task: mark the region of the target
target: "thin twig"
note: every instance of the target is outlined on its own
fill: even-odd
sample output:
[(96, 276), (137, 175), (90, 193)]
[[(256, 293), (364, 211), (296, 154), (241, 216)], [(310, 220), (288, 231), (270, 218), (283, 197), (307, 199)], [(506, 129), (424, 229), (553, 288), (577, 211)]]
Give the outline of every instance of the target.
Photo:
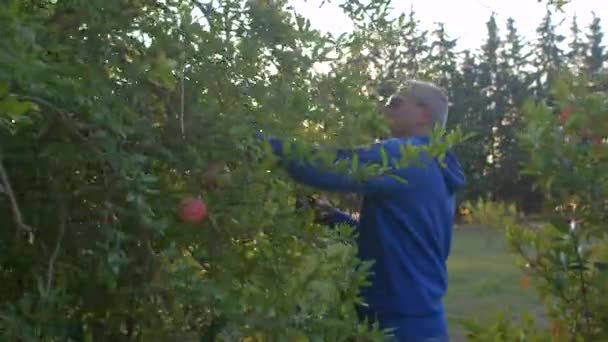
[(180, 79), (180, 93), (181, 91), (180, 98), (180, 121), (182, 138), (186, 139), (185, 138), (185, 125), (184, 121), (185, 103), (184, 104), (185, 98), (184, 79), (185, 67), (186, 66), (182, 65)]
[(9, 198), (13, 215), (13, 217), (18, 229), (23, 231), (27, 233), (29, 237), (30, 243), (33, 243), (33, 233), (34, 229), (28, 225), (24, 223), (21, 211), (15, 195), (13, 191), (9, 177), (7, 172), (4, 166), (3, 161), (2, 154), (0, 154), (0, 179), (4, 192)]
[(205, 4), (198, 0), (192, 0), (192, 2), (201, 12), (205, 17), (209, 25), (209, 28), (211, 32), (215, 31), (215, 28), (212, 21), (212, 12), (211, 14), (212, 7), (209, 3), (209, 5)]
[(578, 251), (578, 250), (581, 245), (578, 236), (572, 231), (569, 232), (573, 246), (574, 253), (576, 256), (576, 261), (579, 267), (577, 271), (578, 278), (580, 282), (581, 289), (582, 303), (582, 314), (586, 325), (584, 335), (585, 333), (585, 338), (591, 338), (591, 323), (588, 296), (587, 281), (586, 283), (584, 272), (583, 261), (581, 256)]
[(184, 25), (182, 17), (182, 21), (180, 25), (180, 30), (182, 35), (182, 39), (181, 43), (182, 47), (181, 69), (180, 76), (180, 121), (182, 138), (185, 139), (185, 124), (184, 120), (185, 110), (185, 82), (186, 60), (186, 52), (187, 48), (188, 38)]
[(49, 260), (49, 263), (47, 271), (47, 282), (44, 297), (47, 298), (50, 294), (54, 276), (55, 263), (60, 251), (62, 242), (64, 237), (66, 228), (67, 220), (67, 207), (65, 201), (64, 193), (59, 188), (55, 183), (54, 187), (56, 198), (59, 208), (58, 214), (59, 218), (59, 231), (54, 250)]
[[(519, 244), (515, 248), (516, 252), (524, 259), (531, 269), (536, 269), (541, 273), (538, 277), (545, 280), (548, 284), (552, 284), (553, 280), (549, 275), (552, 274), (544, 264), (535, 262), (536, 261), (532, 260)], [(553, 288), (559, 293), (555, 294), (560, 297), (568, 305), (572, 304), (576, 302), (576, 298), (569, 298), (565, 292), (563, 288), (557, 288)]]

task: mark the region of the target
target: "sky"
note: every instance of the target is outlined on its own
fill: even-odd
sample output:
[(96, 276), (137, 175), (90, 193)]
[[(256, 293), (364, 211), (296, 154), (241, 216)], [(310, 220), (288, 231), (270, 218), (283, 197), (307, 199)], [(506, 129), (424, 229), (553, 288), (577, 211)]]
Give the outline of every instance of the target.
[[(486, 22), (494, 11), (499, 27), (499, 34), (503, 34), (506, 30), (506, 21), (510, 16), (515, 20), (517, 29), (522, 36), (531, 41), (535, 39), (535, 31), (546, 13), (546, 0), (539, 4), (536, 0), (393, 0), (393, 7), (397, 14), (403, 12), (408, 13), (412, 5), (423, 28), (432, 30), (437, 22), (443, 22), (451, 38), (458, 38), (458, 49), (478, 49), (481, 45), (486, 36)], [(352, 30), (352, 25), (349, 19), (338, 6), (341, 0), (332, 0), (332, 3), (324, 4), (320, 9), (321, 0), (290, 0), (290, 4), (301, 14), (310, 19), (312, 26), (323, 31), (338, 34)], [(608, 45), (608, 0), (573, 0), (573, 4), (566, 5), (564, 14), (556, 14), (555, 20), (567, 20), (559, 32), (567, 36), (572, 17), (577, 14), (579, 27), (585, 32), (593, 17), (592, 11), (601, 19), (605, 35), (604, 42)]]

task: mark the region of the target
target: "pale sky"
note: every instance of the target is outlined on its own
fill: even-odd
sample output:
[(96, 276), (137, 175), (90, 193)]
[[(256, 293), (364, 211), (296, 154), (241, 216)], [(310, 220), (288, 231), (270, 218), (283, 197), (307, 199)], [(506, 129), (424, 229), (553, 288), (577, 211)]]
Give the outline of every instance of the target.
[[(471, 48), (476, 49), (480, 47), (486, 36), (486, 23), (492, 12), (496, 12), (499, 32), (503, 37), (506, 30), (506, 20), (510, 17), (514, 17), (519, 34), (530, 40), (535, 39), (535, 31), (546, 13), (546, 0), (539, 4), (536, 0), (393, 0), (393, 6), (397, 14), (403, 12), (408, 13), (412, 5), (423, 28), (432, 30), (436, 22), (445, 22), (447, 32), (453, 38), (459, 38), (459, 49)], [(352, 25), (349, 18), (344, 14), (338, 6), (341, 0), (333, 0), (319, 9), (321, 0), (290, 0), (290, 4), (301, 14), (311, 20), (311, 25), (321, 30), (337, 34), (352, 30)], [(592, 19), (592, 10), (601, 20), (605, 35), (603, 42), (608, 45), (608, 0), (573, 0), (573, 3), (565, 7), (565, 13), (553, 15), (555, 22), (567, 18), (559, 33), (568, 36), (572, 17), (576, 13), (578, 20), (579, 28), (585, 32)]]

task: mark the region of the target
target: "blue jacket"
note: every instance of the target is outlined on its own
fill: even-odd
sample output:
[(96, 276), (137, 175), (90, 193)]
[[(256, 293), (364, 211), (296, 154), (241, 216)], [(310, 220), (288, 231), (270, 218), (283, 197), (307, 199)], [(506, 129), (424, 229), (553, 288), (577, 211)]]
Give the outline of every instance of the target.
[[(335, 212), (335, 221), (357, 226), (359, 257), (363, 260), (373, 260), (371, 286), (362, 289), (362, 294), (369, 307), (362, 311), (363, 315), (377, 318), (382, 327), (396, 328), (395, 334), (402, 340), (424, 338), (447, 334), (442, 300), (447, 288), (447, 278), (446, 261), (450, 252), (455, 204), (455, 192), (463, 186), (465, 178), (459, 163), (453, 153), (448, 152), (443, 160), (444, 166), (423, 152), (418, 155), (424, 166), (410, 166), (399, 168), (392, 161), (401, 159), (401, 146), (409, 144), (417, 146), (428, 144), (430, 138), (424, 137), (389, 139), (362, 149), (337, 151), (336, 160), (352, 159), (356, 154), (360, 165), (381, 164), (383, 160), (382, 148), (392, 167), (388, 173), (363, 179), (357, 179), (344, 172), (331, 171), (302, 160), (284, 158), (285, 168), (294, 180), (322, 190), (346, 193), (356, 193), (364, 196), (359, 223), (341, 212)], [(283, 157), (283, 142), (274, 138), (268, 138), (275, 154)], [(406, 183), (395, 178), (394, 174), (404, 179)]]

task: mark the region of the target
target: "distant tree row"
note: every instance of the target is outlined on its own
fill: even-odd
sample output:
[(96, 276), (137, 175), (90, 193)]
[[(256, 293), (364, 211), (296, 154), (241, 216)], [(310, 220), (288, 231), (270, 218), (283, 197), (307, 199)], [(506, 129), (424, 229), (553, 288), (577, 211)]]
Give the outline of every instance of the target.
[(521, 114), (519, 109), (525, 100), (531, 98), (546, 99), (551, 97), (551, 90), (560, 71), (566, 68), (591, 79), (603, 70), (607, 59), (603, 38), (603, 31), (600, 18), (594, 15), (593, 20), (586, 25), (580, 23), (576, 16), (571, 20), (568, 38), (557, 32), (560, 24), (556, 22), (553, 10), (549, 8), (545, 16), (538, 26), (536, 39), (527, 42), (518, 32), (516, 21), (509, 17), (504, 31), (498, 26), (496, 16), (492, 15), (487, 22), (487, 36), (478, 50), (457, 51), (457, 40), (450, 36), (444, 25), (439, 23), (433, 31), (422, 30), (414, 8), (392, 24), (390, 32), (400, 32), (393, 40), (393, 44), (383, 45), (370, 52), (371, 60), (381, 72), (377, 79), (380, 95), (388, 95), (400, 81), (410, 77), (431, 79), (448, 89), (452, 104), (449, 121), (450, 128), (460, 125), (468, 132), (475, 133), (476, 137), (461, 145), (458, 151), (470, 180), (462, 197), (468, 199), (487, 197), (518, 202), (524, 209), (535, 210), (540, 204), (540, 197), (530, 190), (531, 180), (517, 173), (524, 156), (516, 141), (516, 133), (521, 124)]

